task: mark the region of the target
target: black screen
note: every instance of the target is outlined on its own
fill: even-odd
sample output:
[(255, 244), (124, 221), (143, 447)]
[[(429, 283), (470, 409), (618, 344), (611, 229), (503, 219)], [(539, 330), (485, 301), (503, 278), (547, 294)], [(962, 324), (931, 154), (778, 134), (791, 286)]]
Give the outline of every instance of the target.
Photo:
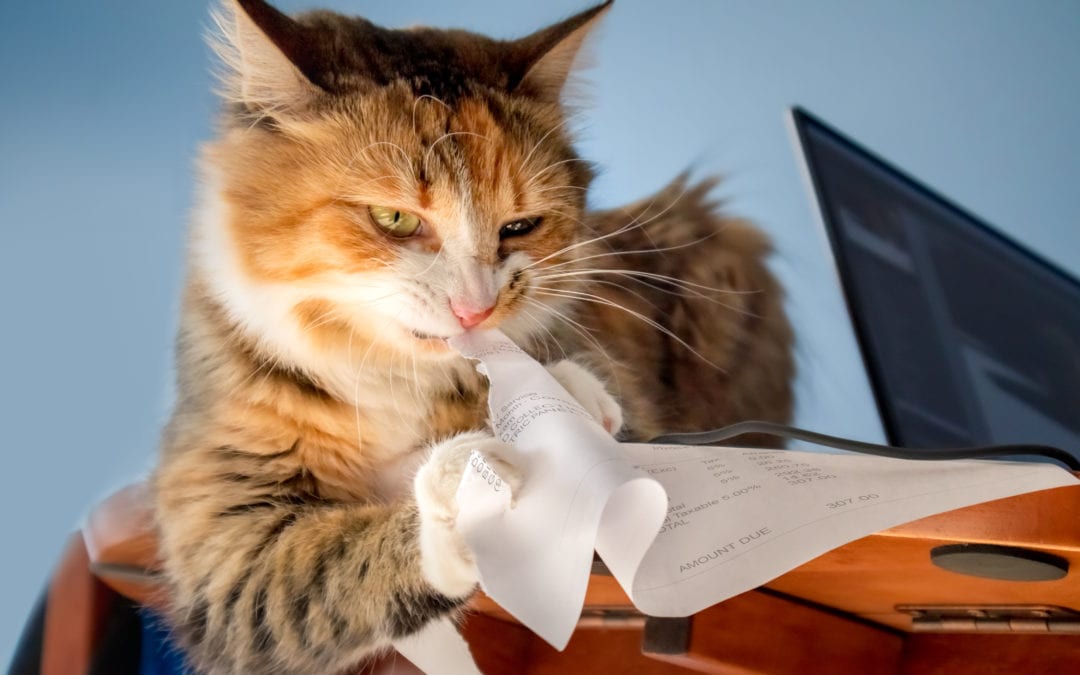
[(911, 447), (952, 447), (981, 444), (1034, 443), (1057, 446), (1080, 458), (1080, 283), (989, 228), (986, 224), (919, 184), (803, 112), (795, 112), (796, 124), (879, 406), (891, 443)]

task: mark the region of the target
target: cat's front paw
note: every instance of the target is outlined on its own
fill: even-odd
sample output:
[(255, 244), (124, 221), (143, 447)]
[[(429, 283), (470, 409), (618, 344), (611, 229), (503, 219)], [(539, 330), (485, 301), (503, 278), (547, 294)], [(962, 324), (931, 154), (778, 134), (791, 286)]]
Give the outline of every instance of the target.
[(518, 491), (523, 481), (523, 475), (512, 460), (514, 451), (512, 447), (496, 439), (486, 432), (472, 432), (459, 435), (435, 445), (426, 461), (419, 469), (414, 480), (414, 493), (419, 513), (420, 529), (421, 570), (426, 580), (437, 590), (450, 597), (460, 597), (470, 593), (478, 581), (478, 573), (471, 553), (456, 528), (458, 509), (456, 494), (470, 454), (476, 450), (510, 489), (512, 495)]
[(563, 360), (546, 368), (555, 378), (594, 419), (603, 426), (605, 430), (614, 436), (623, 426), (623, 417), (621, 406), (608, 392), (604, 384), (587, 369), (571, 360)]

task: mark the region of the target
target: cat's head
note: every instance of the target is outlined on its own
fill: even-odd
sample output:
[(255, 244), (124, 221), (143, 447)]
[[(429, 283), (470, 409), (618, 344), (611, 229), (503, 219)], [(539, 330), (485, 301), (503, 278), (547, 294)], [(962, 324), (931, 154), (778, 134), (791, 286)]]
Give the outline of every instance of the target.
[(223, 61), (222, 93), (226, 108), (220, 135), (203, 153), (204, 191), (196, 229), (194, 266), (206, 286), (249, 333), (290, 361), (319, 343), (340, 348), (342, 340), (437, 356), (447, 353), (443, 339), (475, 326), (499, 326), (519, 335), (543, 330), (556, 306), (554, 297), (530, 292), (536, 271), (564, 264), (581, 254), (574, 245), (586, 237), (582, 214), (592, 171), (573, 149), (561, 96), (582, 44), (610, 1), (517, 41), (501, 41), (457, 30), (380, 28), (364, 20), (321, 11), (290, 18), (260, 0), (223, 0), (218, 12), (215, 46)]

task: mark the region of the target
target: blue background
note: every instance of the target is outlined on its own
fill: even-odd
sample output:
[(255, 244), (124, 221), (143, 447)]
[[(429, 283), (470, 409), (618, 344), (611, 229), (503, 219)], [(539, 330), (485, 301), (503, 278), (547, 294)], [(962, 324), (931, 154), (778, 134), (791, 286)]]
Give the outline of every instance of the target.
[[(590, 105), (579, 127), (582, 152), (605, 168), (592, 197), (598, 207), (646, 196), (688, 165), (729, 176), (722, 189), (732, 211), (756, 219), (780, 245), (775, 267), (786, 281), (800, 338), (799, 421), (807, 427), (873, 440), (882, 437), (851, 331), (785, 128), (785, 106), (798, 102), (1073, 273), (1080, 271), (1080, 4), (1072, 0), (909, 2), (735, 2), (619, 0), (595, 42)], [(0, 664), (8, 661), (18, 630), (67, 537), (93, 503), (148, 470), (170, 397), (170, 358), (196, 146), (209, 136), (215, 107), (201, 33), (208, 22), (204, 2), (40, 0), (0, 6), (0, 300), (3, 367), (0, 414), (4, 439), (0, 507), (4, 562), (0, 590)], [(323, 5), (364, 15), (386, 25), (461, 26), (503, 37), (516, 37), (586, 6), (584, 1), (323, 0)], [(311, 6), (306, 0), (280, 0), (288, 12)]]

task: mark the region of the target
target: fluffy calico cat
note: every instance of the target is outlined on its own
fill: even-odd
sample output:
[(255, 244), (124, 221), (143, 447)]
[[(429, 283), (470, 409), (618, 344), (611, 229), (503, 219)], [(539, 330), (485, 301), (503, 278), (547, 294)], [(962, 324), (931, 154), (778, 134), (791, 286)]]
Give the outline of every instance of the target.
[(443, 339), (474, 327), (498, 327), (537, 356), (608, 429), (628, 437), (715, 426), (740, 418), (786, 419), (790, 410), (791, 338), (778, 287), (764, 266), (768, 241), (748, 224), (717, 216), (703, 186), (677, 181), (651, 200), (606, 214), (584, 210), (592, 171), (573, 148), (560, 95), (582, 43), (610, 2), (519, 40), (500, 41), (456, 30), (389, 30), (330, 12), (312, 12), (291, 19), (260, 0), (224, 0), (217, 13), (225, 108), (218, 137), (202, 151), (199, 207), (194, 220), (178, 347), (178, 397), (155, 476), (156, 517), (169, 592), (170, 622), (194, 668), (213, 673), (339, 673), (432, 619), (455, 614), (476, 587), (476, 569), (454, 529), (454, 492), (467, 451), (477, 447), (518, 485), (512, 450), (492, 438), (486, 424), (486, 383)]

